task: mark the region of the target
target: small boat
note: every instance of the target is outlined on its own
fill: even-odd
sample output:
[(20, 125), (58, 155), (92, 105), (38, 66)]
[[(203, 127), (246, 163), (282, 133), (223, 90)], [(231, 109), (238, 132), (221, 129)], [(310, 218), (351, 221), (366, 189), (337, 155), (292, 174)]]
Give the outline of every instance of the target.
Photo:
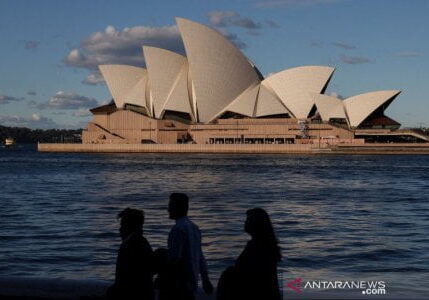
[(11, 147), (15, 145), (16, 143), (14, 139), (9, 137), (10, 138), (6, 138), (5, 141), (5, 147)]

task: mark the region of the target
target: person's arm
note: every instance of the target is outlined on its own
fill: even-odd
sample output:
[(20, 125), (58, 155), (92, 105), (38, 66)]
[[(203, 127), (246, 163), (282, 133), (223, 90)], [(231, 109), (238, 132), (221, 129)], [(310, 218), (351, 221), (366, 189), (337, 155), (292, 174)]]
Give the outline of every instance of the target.
[(135, 266), (136, 266), (136, 256), (132, 246), (129, 240), (122, 243), (118, 251), (115, 276), (115, 281), (114, 285), (116, 290), (121, 290), (126, 289), (132, 279)]
[(139, 253), (142, 257), (143, 261), (143, 267), (152, 275), (154, 275), (156, 266), (154, 265), (153, 252), (152, 248), (147, 239), (143, 237), (142, 245), (142, 249), (138, 252), (141, 252)]
[(109, 286), (105, 293), (104, 298), (107, 299), (115, 299), (118, 297), (119, 289), (124, 280), (123, 275), (124, 261), (123, 256), (124, 258), (123, 250), (121, 249), (122, 245), (121, 243), (121, 246), (118, 252), (116, 260), (115, 276), (115, 280), (113, 284)]
[(199, 233), (200, 237), (200, 262), (199, 260), (200, 273), (202, 282), (203, 290), (208, 294), (212, 294), (213, 292), (213, 286), (209, 280), (208, 271), (206, 260), (203, 253), (201, 243), (201, 233)]
[(168, 257), (170, 261), (176, 262), (183, 258), (183, 252), (185, 239), (182, 232), (176, 228), (173, 227), (171, 231), (170, 232), (168, 240)]
[(203, 290), (208, 294), (212, 294), (213, 292), (213, 286), (210, 281), (209, 279), (207, 266), (205, 258), (201, 250), (200, 261), (200, 271), (202, 282)]

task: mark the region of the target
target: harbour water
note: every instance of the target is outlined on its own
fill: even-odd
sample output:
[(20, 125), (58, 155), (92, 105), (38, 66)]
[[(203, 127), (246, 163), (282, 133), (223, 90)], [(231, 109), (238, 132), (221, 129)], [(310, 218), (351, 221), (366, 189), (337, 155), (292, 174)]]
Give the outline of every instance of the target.
[(187, 192), (191, 199), (190, 217), (202, 228), (204, 247), (212, 278), (217, 279), (224, 268), (232, 264), (249, 238), (243, 231), (246, 210), (253, 207), (263, 207), (269, 212), (281, 245), (284, 258), (280, 270), (282, 280), (299, 277), (304, 279), (337, 280), (347, 278), (351, 280), (383, 280), (387, 282), (387, 289), (412, 291), (419, 295), (429, 295), (429, 156), (381, 156), (361, 155), (339, 156), (295, 155), (101, 154), (38, 153), (33, 146), (22, 146), (14, 149), (0, 149), (0, 204), (0, 276), (81, 279), (113, 279), (116, 253), (119, 243), (117, 213), (126, 206), (144, 209), (146, 215), (145, 234), (153, 248), (165, 247), (169, 229), (173, 223), (168, 217), (166, 208), (169, 194), (175, 191)]

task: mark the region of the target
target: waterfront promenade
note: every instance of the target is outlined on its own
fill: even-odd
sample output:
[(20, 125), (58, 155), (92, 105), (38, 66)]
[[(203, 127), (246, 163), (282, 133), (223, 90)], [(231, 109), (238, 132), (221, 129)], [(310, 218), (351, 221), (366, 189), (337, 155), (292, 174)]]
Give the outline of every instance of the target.
[(429, 154), (429, 143), (409, 143), (349, 144), (339, 144), (331, 145), (326, 143), (314, 144), (70, 144), (48, 143), (38, 143), (38, 152), (82, 152), (89, 153), (93, 152), (100, 153), (232, 153), (273, 154), (277, 153), (302, 154)]
[[(49, 300), (56, 299), (97, 299), (103, 296), (103, 295), (112, 282), (104, 280), (74, 280), (58, 278), (56, 279), (32, 278), (0, 278), (0, 298), (3, 299), (9, 297), (16, 300), (27, 299)], [(197, 300), (215, 300), (215, 293), (211, 295), (207, 295), (200, 289), (198, 292), (198, 296)]]

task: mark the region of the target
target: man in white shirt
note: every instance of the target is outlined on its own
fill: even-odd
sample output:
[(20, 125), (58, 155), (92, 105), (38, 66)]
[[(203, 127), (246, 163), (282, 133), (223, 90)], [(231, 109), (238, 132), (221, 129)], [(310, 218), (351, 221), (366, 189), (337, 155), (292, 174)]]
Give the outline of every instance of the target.
[(189, 200), (187, 195), (183, 193), (171, 193), (168, 207), (169, 217), (175, 220), (176, 224), (172, 228), (169, 234), (168, 241), (169, 260), (180, 268), (182, 286), (181, 289), (183, 294), (182, 298), (188, 300), (193, 300), (198, 287), (198, 280), (200, 274), (204, 291), (208, 294), (213, 293), (213, 287), (209, 279), (207, 265), (201, 247), (201, 233), (197, 225), (192, 222), (187, 216), (189, 204)]

